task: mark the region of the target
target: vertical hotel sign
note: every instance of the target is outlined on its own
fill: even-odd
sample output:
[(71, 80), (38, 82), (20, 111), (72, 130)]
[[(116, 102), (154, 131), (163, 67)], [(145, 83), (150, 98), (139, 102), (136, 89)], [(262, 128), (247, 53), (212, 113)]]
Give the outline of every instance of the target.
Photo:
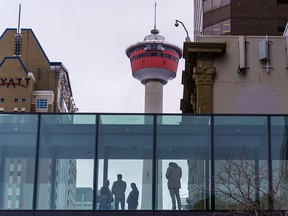
[(30, 82), (30, 78), (6, 78), (0, 77), (0, 86), (4, 86), (8, 88), (11, 87), (16, 88), (18, 86), (26, 88), (29, 84)]

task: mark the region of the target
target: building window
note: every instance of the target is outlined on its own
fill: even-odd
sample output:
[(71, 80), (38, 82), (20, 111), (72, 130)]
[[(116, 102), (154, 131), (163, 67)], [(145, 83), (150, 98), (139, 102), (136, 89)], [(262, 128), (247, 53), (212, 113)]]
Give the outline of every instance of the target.
[(4, 107), (0, 107), (0, 112), (4, 112)]
[(221, 7), (221, 0), (213, 0), (212, 4), (213, 2), (213, 9), (215, 9)]
[(277, 4), (288, 4), (288, 0), (277, 0)]
[(204, 13), (208, 11), (212, 10), (212, 0), (204, 0), (203, 3), (203, 5)]
[(21, 171), (17, 171), (17, 176), (21, 176), (22, 172), (21, 174)]
[(22, 103), (26, 103), (26, 98), (22, 98)]
[(22, 159), (18, 159), (18, 164), (22, 164)]
[(222, 0), (221, 4), (222, 6), (229, 5), (231, 3), (230, 0)]
[(212, 29), (213, 33), (211, 34), (216, 35), (221, 35), (222, 31), (221, 30), (221, 23), (219, 23), (214, 25), (213, 26), (213, 31)]
[(48, 107), (48, 100), (46, 99), (37, 99), (36, 109), (47, 109)]
[(0, 100), (1, 103), (4, 103), (5, 101), (4, 97), (3, 99), (2, 97)]
[(10, 159), (10, 164), (14, 164), (14, 159)]
[(277, 22), (277, 30), (279, 33), (283, 33), (285, 30), (288, 20), (286, 19), (278, 19)]
[(208, 12), (215, 9), (225, 6), (225, 5), (229, 5), (231, 1), (232, 0), (204, 0), (203, 3), (203, 7), (204, 13), (207, 12)]
[(19, 99), (18, 101), (18, 98), (14, 98), (14, 102), (17, 103), (18, 103)]
[(231, 20), (229, 20), (231, 19), (227, 20), (221, 23), (222, 33), (222, 35), (229, 34), (231, 31)]
[(231, 20), (228, 20), (224, 21), (220, 23), (218, 23), (212, 26), (210, 26), (204, 29), (203, 33), (205, 34), (203, 35), (222, 35), (229, 34), (231, 31)]
[(9, 176), (14, 176), (14, 171), (10, 171), (9, 174)]
[(22, 107), (21, 110), (21, 112), (25, 112), (26, 111), (25, 107)]
[(14, 107), (14, 112), (17, 112), (18, 110), (18, 108), (16, 107)]
[(203, 34), (206, 35), (212, 35), (212, 26), (210, 26), (208, 27), (203, 30)]

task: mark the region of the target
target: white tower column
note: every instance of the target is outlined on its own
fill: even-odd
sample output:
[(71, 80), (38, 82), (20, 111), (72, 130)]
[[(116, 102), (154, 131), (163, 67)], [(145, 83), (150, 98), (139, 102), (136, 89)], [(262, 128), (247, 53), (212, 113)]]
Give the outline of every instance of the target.
[(145, 85), (145, 113), (162, 113), (163, 111), (163, 85), (160, 81), (156, 80), (149, 80)]

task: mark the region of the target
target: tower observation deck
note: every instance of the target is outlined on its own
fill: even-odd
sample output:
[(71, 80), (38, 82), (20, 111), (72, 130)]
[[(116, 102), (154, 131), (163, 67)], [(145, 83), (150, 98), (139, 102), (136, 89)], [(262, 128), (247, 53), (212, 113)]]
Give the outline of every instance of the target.
[(130, 45), (126, 50), (126, 54), (130, 60), (132, 72), (133, 77), (141, 81), (141, 83), (145, 85), (145, 113), (162, 113), (163, 89), (163, 85), (167, 84), (168, 81), (176, 77), (179, 59), (182, 57), (182, 52), (181, 48), (171, 43), (165, 41), (165, 36), (159, 35), (159, 31), (155, 28), (151, 31), (151, 34), (145, 37), (143, 42), (139, 42), (135, 44)]

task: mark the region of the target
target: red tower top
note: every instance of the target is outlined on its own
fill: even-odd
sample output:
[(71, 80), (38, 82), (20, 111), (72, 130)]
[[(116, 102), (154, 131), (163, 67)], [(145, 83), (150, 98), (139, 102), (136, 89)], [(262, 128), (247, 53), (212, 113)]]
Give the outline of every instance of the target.
[(151, 34), (145, 37), (143, 42), (139, 42), (130, 46), (126, 50), (126, 54), (130, 60), (132, 72), (133, 77), (141, 81), (142, 84), (146, 84), (150, 80), (157, 80), (161, 82), (165, 85), (168, 81), (176, 77), (177, 69), (179, 60), (182, 56), (182, 52), (181, 48), (173, 44), (166, 42), (164, 36), (160, 35), (158, 30), (155, 27), (151, 32)]

